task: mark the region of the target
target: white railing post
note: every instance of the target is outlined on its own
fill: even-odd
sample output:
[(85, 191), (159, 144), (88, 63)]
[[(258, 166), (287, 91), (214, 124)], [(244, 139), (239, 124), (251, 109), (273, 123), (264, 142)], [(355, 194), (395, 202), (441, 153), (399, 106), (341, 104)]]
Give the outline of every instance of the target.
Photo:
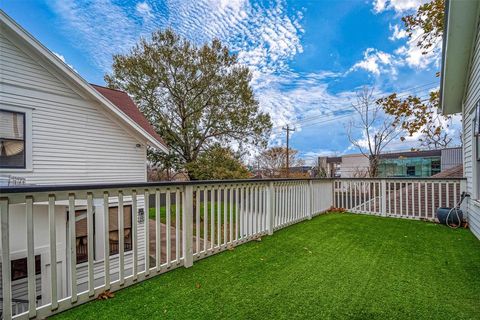
[(331, 191), (332, 196), (331, 201), (331, 207), (336, 207), (336, 203), (335, 198), (336, 200), (335, 192), (335, 188), (337, 181), (338, 180), (333, 179), (331, 183), (331, 187), (332, 193)]
[(193, 265), (193, 186), (187, 184), (184, 189), (184, 201), (182, 210), (183, 216), (183, 243), (184, 263), (184, 267), (188, 268)]
[(11, 319), (12, 313), (12, 308), (11, 299), (12, 295), (11, 288), (11, 267), (10, 256), (9, 233), (9, 203), (7, 199), (0, 199), (0, 210), (1, 238), (2, 260), (2, 296), (3, 300), (2, 315), (3, 319)]
[(381, 215), (387, 216), (387, 209), (386, 211), (387, 205), (387, 195), (386, 184), (386, 180), (382, 178), (380, 188), (381, 186)]
[(313, 182), (312, 180), (309, 180), (309, 184), (308, 193), (307, 198), (308, 196), (308, 218), (309, 220), (313, 218), (312, 217), (314, 209), (313, 201), (314, 201)]
[(271, 181), (268, 186), (267, 197), (267, 209), (266, 207), (267, 215), (267, 230), (269, 235), (272, 235), (274, 231), (274, 210), (275, 202), (274, 204), (275, 198), (274, 193), (275, 191), (273, 182)]

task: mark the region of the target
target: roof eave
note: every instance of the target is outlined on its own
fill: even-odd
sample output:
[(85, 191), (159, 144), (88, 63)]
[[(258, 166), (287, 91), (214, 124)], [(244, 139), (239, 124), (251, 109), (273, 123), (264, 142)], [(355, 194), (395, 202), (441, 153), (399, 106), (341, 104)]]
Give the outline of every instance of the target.
[(476, 26), (478, 14), (479, 1), (459, 1), (447, 0), (445, 11), (445, 24), (442, 55), (441, 83), (440, 94), (440, 106), (441, 110), (444, 115), (452, 114), (462, 112), (462, 104), (468, 79), (468, 72), (471, 55), (475, 37), (477, 30)]
[(48, 60), (49, 63), (66, 75), (84, 92), (95, 100), (99, 102), (106, 107), (109, 111), (114, 113), (118, 118), (126, 123), (142, 136), (147, 139), (149, 145), (153, 147), (158, 148), (164, 152), (168, 152), (168, 147), (163, 144), (147, 132), (105, 97), (96, 90), (85, 80), (65, 63), (31, 35), (6, 14), (4, 11), (0, 10), (0, 20), (18, 36), (37, 52)]

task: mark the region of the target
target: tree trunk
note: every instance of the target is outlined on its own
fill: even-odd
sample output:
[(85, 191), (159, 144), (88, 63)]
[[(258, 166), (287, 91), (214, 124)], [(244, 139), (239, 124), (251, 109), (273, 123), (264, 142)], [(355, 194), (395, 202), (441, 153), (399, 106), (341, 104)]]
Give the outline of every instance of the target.
[(371, 178), (376, 178), (378, 175), (378, 156), (376, 155), (372, 156), (371, 155), (369, 162), (369, 173)]

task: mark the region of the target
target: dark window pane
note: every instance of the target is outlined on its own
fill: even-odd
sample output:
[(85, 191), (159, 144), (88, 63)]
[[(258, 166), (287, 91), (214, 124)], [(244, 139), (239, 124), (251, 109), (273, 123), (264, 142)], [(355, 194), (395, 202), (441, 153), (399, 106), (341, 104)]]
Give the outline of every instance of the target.
[(440, 160), (433, 160), (431, 163), (431, 175), (434, 175), (440, 172), (441, 170), (441, 165)]
[(415, 176), (415, 171), (416, 173), (415, 166), (407, 166), (407, 169), (406, 170), (407, 176)]
[[(110, 255), (118, 254), (119, 250), (118, 216), (118, 207), (109, 207), (109, 235), (110, 251)], [(128, 205), (129, 206), (124, 206), (124, 251), (128, 251), (132, 250), (132, 206)]]
[[(23, 259), (12, 260), (11, 263), (11, 279), (12, 281), (27, 278), (28, 274), (27, 263), (27, 258), (21, 258)], [(38, 256), (35, 256), (35, 274), (37, 275), (41, 273), (41, 260), (40, 255), (36, 255)]]
[(75, 221), (76, 241), (76, 254), (77, 264), (79, 263), (88, 262), (88, 244), (87, 221), (87, 216), (86, 218), (87, 210), (75, 210), (75, 215), (76, 223)]

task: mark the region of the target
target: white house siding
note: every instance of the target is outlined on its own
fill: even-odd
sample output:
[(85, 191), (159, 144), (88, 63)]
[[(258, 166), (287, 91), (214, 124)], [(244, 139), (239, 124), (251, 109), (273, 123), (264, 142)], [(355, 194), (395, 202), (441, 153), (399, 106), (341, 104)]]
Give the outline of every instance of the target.
[(146, 142), (132, 134), (115, 122), (96, 102), (88, 101), (79, 95), (61, 80), (25, 53), (3, 35), (0, 36), (0, 108), (17, 107), (32, 111), (32, 170), (13, 170), (1, 169), (0, 174), (10, 174), (26, 178), (27, 183), (38, 184), (77, 183), (134, 182), (146, 181)]
[(467, 191), (472, 195), (468, 202), (469, 220), (470, 227), (473, 233), (480, 239), (480, 199), (477, 198), (480, 193), (479, 186), (480, 167), (476, 164), (475, 151), (475, 147), (473, 141), (473, 130), (474, 112), (475, 106), (480, 99), (480, 35), (477, 27), (477, 37), (473, 57), (471, 62), (469, 79), (466, 96), (463, 108), (464, 124), (464, 173), (467, 178)]
[[(50, 72), (26, 53), (5, 35), (0, 33), (0, 109), (19, 108), (26, 111), (31, 110), (32, 118), (32, 168), (24, 170), (0, 169), (0, 175), (9, 174), (26, 178), (28, 184), (54, 184), (136, 182), (146, 182), (146, 141), (121, 126), (95, 102), (87, 100), (70, 88), (63, 79)], [(43, 296), (40, 305), (49, 302), (49, 267), (48, 224), (46, 205), (34, 205), (35, 231), (35, 252), (42, 255), (42, 271), (36, 291)], [(70, 290), (67, 286), (68, 280), (66, 230), (66, 205), (57, 203), (55, 207), (57, 218), (57, 240), (59, 280), (59, 297), (67, 296)], [(25, 210), (23, 205), (10, 206), (10, 226), (11, 260), (26, 257), (26, 237), (21, 228), (25, 228)], [(103, 245), (98, 246), (103, 235), (97, 231), (96, 237), (96, 253), (102, 253), (100, 258), (95, 257), (95, 277), (97, 285), (103, 278)], [(143, 225), (138, 224), (139, 271), (143, 268), (145, 242)], [(87, 272), (85, 264), (78, 266), (78, 291), (85, 290), (87, 285)], [(12, 285), (13, 297), (27, 299), (25, 282), (20, 281)], [(103, 207), (96, 204), (96, 230), (104, 230), (97, 225), (103, 222)], [(116, 278), (116, 268), (119, 256), (111, 258), (112, 272), (112, 279)], [(132, 262), (131, 253), (126, 253), (125, 261), (127, 268)], [(144, 208), (143, 197), (139, 196), (138, 208)], [(126, 269), (126, 276), (132, 271)], [(147, 212), (144, 219), (148, 219)]]
[(447, 170), (458, 166), (462, 164), (463, 162), (463, 152), (462, 147), (457, 147), (459, 148), (450, 148), (442, 149), (441, 152), (441, 171)]

